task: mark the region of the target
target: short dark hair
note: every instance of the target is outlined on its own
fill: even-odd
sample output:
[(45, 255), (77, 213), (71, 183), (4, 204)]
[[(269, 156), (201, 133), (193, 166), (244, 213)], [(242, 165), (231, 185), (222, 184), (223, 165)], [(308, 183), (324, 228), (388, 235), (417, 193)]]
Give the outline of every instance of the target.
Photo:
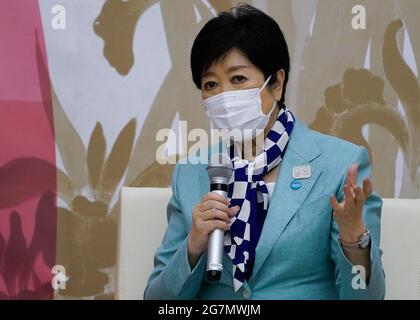
[(240, 4), (229, 11), (220, 13), (205, 24), (197, 36), (194, 42), (191, 53), (191, 68), (193, 80), (197, 88), (201, 89), (201, 79), (204, 72), (206, 72), (212, 63), (224, 57), (230, 50), (235, 48), (239, 50), (257, 67), (262, 71), (266, 79), (272, 74), (269, 84), (273, 84), (276, 80), (276, 72), (283, 68), (285, 73), (285, 77), (281, 102), (285, 102), (284, 101), (290, 68), (290, 60), (288, 48), (285, 38), (279, 26), (275, 20), (260, 10), (248, 4)]

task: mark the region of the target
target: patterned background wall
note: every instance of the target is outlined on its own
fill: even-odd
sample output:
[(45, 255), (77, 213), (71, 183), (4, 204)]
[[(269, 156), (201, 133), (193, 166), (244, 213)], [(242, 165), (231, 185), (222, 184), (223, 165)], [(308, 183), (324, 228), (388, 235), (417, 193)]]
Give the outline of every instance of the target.
[[(209, 128), (201, 103), (200, 94), (193, 85), (189, 69), (189, 53), (195, 36), (203, 25), (218, 11), (226, 9), (239, 1), (211, 0), (0, 0), (0, 299), (17, 298), (67, 299), (76, 298), (112, 299), (114, 295), (119, 192), (122, 186), (169, 186), (172, 166), (156, 164), (156, 149), (163, 142), (156, 142), (156, 132), (162, 128), (178, 129), (179, 120), (188, 120), (188, 128)], [(420, 0), (257, 0), (248, 2), (266, 11), (278, 21), (289, 43), (292, 60), (291, 79), (288, 88), (287, 103), (297, 116), (313, 129), (340, 137), (367, 147), (372, 161), (375, 188), (382, 197), (418, 198), (420, 194), (420, 91), (418, 70), (420, 55)], [(51, 285), (51, 268), (58, 264), (65, 266), (69, 279), (65, 290), (53, 292)], [(366, 7), (366, 30), (354, 30), (352, 9), (356, 4)], [(169, 156), (186, 153), (189, 147), (180, 142), (182, 133), (167, 143), (166, 152)]]

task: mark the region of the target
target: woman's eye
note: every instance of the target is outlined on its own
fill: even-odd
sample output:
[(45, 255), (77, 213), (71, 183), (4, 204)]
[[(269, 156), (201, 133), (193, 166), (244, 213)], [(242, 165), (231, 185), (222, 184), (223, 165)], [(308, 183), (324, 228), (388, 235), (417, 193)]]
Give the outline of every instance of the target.
[(208, 81), (210, 82), (206, 82), (204, 85), (204, 89), (207, 91), (212, 90), (217, 86), (217, 83), (213, 81)]
[(244, 76), (238, 75), (236, 77), (235, 75), (232, 79), (232, 82), (235, 84), (239, 84), (244, 82), (247, 79)]

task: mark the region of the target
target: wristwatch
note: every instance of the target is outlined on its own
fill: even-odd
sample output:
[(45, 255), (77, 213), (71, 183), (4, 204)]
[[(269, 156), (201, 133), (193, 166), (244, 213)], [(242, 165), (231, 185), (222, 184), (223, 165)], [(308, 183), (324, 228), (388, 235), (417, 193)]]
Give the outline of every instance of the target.
[(347, 242), (341, 239), (340, 234), (339, 237), (339, 243), (340, 243), (342, 247), (352, 249), (364, 249), (368, 247), (370, 243), (371, 239), (371, 236), (369, 230), (366, 229), (366, 230), (359, 239), (359, 241), (353, 242)]

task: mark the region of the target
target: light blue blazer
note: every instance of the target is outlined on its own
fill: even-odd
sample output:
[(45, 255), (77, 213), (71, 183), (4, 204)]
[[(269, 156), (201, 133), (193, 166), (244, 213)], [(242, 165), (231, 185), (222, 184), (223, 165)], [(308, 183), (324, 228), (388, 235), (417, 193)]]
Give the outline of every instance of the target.
[[(207, 281), (205, 276), (207, 256), (203, 253), (193, 271), (189, 266), (187, 250), (187, 238), (192, 226), (192, 210), (200, 201), (201, 197), (209, 191), (209, 178), (204, 164), (177, 164), (173, 172), (172, 183), (173, 194), (167, 208), (168, 226), (162, 242), (155, 255), (154, 268), (144, 293), (144, 299), (383, 299), (385, 294), (384, 273), (381, 262), (382, 251), (379, 247), (380, 235), (380, 221), (382, 201), (374, 192), (366, 201), (363, 212), (364, 221), (372, 236), (370, 252), (371, 266), (371, 278), (366, 288), (353, 288), (352, 283), (358, 283), (355, 270), (345, 255), (338, 241), (338, 226), (332, 217), (332, 210), (329, 203), (329, 196), (334, 193), (340, 202), (343, 198), (343, 188), (347, 171), (352, 163), (359, 163), (358, 185), (361, 185), (363, 179), (371, 175), (371, 169), (366, 149), (334, 137), (321, 134), (306, 127), (297, 117), (295, 126), (282, 162), (260, 239), (256, 251), (256, 258), (251, 278), (235, 293), (233, 287), (231, 259), (224, 252), (223, 261), (223, 270), (220, 282), (215, 284)], [(290, 186), (293, 166), (309, 165), (313, 171), (310, 178), (302, 180), (302, 187), (298, 190), (293, 190)]]

